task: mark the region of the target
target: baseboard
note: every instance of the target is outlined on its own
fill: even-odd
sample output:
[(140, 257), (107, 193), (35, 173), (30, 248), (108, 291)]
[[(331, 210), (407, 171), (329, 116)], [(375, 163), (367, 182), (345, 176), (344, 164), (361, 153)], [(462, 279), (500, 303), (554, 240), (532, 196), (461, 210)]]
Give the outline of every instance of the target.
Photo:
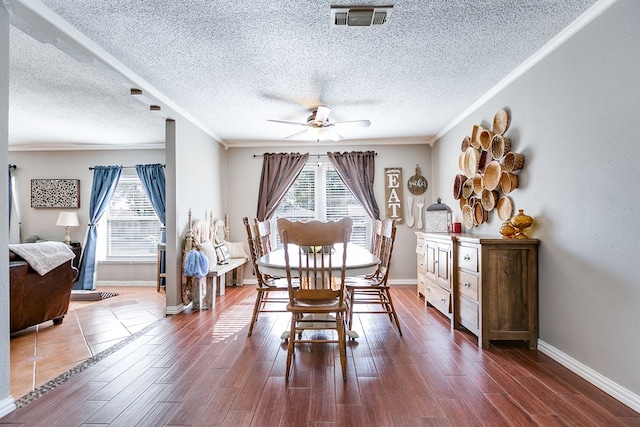
[(585, 365), (562, 352), (556, 348), (541, 340), (538, 340), (538, 350), (543, 353), (592, 384), (634, 410), (640, 413), (640, 396), (632, 392), (607, 378)]
[(186, 309), (185, 305), (181, 303), (181, 304), (174, 306), (166, 306), (165, 309), (165, 316), (168, 315), (173, 315), (178, 314)]
[(391, 286), (397, 285), (395, 286), (407, 286), (411, 285), (412, 286), (416, 286), (417, 282), (417, 279), (389, 279), (387, 283)]
[(0, 402), (0, 418), (1, 418), (10, 413), (16, 410), (15, 400), (10, 396), (8, 396), (8, 397), (1, 401)]
[(108, 287), (157, 287), (157, 281), (109, 281), (103, 280), (105, 281), (96, 281), (95, 287), (97, 288), (101, 286)]

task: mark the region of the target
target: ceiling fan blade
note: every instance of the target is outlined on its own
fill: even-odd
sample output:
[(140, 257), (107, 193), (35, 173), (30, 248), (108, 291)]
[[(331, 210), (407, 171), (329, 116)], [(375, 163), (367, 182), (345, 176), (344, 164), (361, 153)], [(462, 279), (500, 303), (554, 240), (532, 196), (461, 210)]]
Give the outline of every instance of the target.
[(329, 139), (333, 141), (341, 141), (344, 137), (333, 130), (328, 128), (323, 128), (323, 132), (328, 138)]
[(332, 110), (328, 107), (321, 105), (317, 107), (317, 111), (315, 117), (315, 121), (318, 122), (322, 123), (326, 122)]
[(267, 119), (267, 121), (277, 123), (293, 125), (302, 126), (308, 126), (308, 124), (307, 123), (295, 122), (279, 120), (271, 119)]
[(343, 126), (345, 125), (355, 127), (369, 127), (372, 123), (368, 120), (353, 120), (351, 121), (347, 121), (333, 122), (332, 124), (334, 125)]
[(284, 137), (284, 139), (292, 139), (303, 134), (307, 133), (308, 129), (305, 129), (305, 130), (298, 132), (288, 136)]

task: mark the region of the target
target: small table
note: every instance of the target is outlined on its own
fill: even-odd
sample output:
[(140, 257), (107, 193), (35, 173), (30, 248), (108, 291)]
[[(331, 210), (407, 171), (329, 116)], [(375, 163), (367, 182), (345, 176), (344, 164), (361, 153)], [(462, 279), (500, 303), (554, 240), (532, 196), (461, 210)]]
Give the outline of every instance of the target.
[[(346, 277), (352, 277), (366, 275), (374, 272), (379, 264), (380, 259), (367, 250), (357, 245), (348, 244), (347, 248), (346, 269)], [(258, 267), (262, 273), (276, 277), (286, 277), (286, 270), (285, 253), (284, 249), (277, 249), (261, 257), (257, 261)], [(342, 267), (342, 261), (343, 249), (341, 244), (336, 244), (335, 251), (331, 254), (333, 269), (339, 274)], [(297, 253), (300, 249), (295, 245), (289, 245), (291, 270), (297, 269), (298, 258)], [(352, 338), (356, 338), (359, 336), (356, 331), (347, 330), (346, 335)], [(280, 335), (282, 339), (287, 339), (289, 335), (289, 330)]]

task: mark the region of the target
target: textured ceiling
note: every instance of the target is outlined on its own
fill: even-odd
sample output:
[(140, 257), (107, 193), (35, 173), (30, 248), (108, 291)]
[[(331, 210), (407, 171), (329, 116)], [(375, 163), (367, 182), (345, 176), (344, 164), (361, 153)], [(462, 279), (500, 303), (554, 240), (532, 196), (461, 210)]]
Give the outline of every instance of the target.
[[(596, 0), (401, 0), (385, 3), (394, 5), (386, 26), (338, 28), (330, 24), (330, 5), (365, 5), (362, 1), (290, 0), (223, 0), (141, 1), (127, 0), (44, 0), (43, 4), (25, 0), (8, 0), (15, 28), (11, 32), (11, 56), (9, 138), (11, 146), (100, 146), (112, 144), (131, 147), (164, 142), (163, 118), (129, 95), (130, 87), (147, 87), (167, 114), (177, 110), (191, 116), (212, 135), (228, 145), (257, 145), (275, 142), (304, 128), (266, 121), (270, 119), (304, 122), (312, 109), (320, 104), (331, 107), (331, 121), (370, 119), (370, 128), (336, 128), (346, 140), (369, 140), (426, 141), (435, 135), (594, 4)], [(75, 28), (113, 58), (117, 73), (77, 47), (79, 62), (60, 50), (65, 44), (22, 8), (26, 7), (45, 11), (45, 19)], [(33, 39), (21, 31), (27, 31), (45, 44)], [(132, 72), (125, 79), (121, 70)]]

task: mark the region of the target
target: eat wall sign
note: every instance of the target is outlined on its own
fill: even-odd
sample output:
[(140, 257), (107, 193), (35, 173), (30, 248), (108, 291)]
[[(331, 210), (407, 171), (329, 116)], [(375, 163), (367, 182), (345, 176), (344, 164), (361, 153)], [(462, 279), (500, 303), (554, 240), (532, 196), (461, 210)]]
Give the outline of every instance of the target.
[(402, 200), (403, 200), (402, 183), (403, 183), (402, 174), (402, 168), (398, 167), (394, 168), (385, 168), (385, 194), (386, 218), (396, 220), (396, 223), (402, 223), (404, 219)]

